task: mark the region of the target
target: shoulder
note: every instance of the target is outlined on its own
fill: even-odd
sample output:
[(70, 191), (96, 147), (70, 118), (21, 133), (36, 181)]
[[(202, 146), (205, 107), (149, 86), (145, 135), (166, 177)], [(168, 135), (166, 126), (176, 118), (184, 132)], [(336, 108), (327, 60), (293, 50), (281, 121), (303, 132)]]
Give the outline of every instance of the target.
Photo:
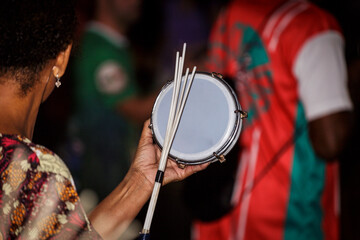
[(268, 42), (268, 51), (276, 53), (278, 49), (284, 55), (291, 67), (302, 48), (303, 49), (305, 45), (318, 37), (330, 33), (335, 34), (343, 39), (341, 29), (336, 19), (331, 14), (311, 3), (304, 1), (298, 1), (299, 3), (294, 7), (285, 12), (278, 21)]
[(113, 95), (121, 93), (126, 88), (127, 84), (133, 80), (133, 68), (129, 52), (126, 46), (122, 46), (120, 43), (116, 44), (111, 42), (112, 41), (105, 36), (95, 31), (87, 31), (84, 36), (81, 48), (78, 53), (78, 55), (75, 60), (74, 71), (77, 80), (95, 87), (95, 89), (101, 93)]
[(292, 29), (296, 29), (302, 31), (303, 33), (311, 36), (312, 35), (320, 33), (324, 31), (329, 31), (329, 30), (341, 32), (340, 26), (334, 16), (328, 12), (320, 8), (313, 4), (307, 2), (302, 4), (302, 8), (297, 11), (299, 12), (293, 13), (295, 15), (292, 21), (290, 22), (288, 30)]
[(120, 44), (115, 44), (110, 40), (103, 34), (99, 33), (94, 30), (87, 30), (84, 34), (77, 50), (75, 54), (74, 62), (74, 66), (73, 70), (82, 76), (89, 76), (94, 77), (99, 68), (103, 68), (101, 67), (108, 62), (114, 63), (118, 66), (128, 71), (130, 63), (130, 56), (127, 47)]
[[(63, 234), (75, 236), (83, 231), (88, 232), (92, 228), (83, 210), (69, 171), (61, 159), (51, 151), (44, 147), (34, 144), (29, 140), (17, 135), (0, 135), (0, 226), (1, 228), (9, 232), (3, 232), (5, 238), (9, 237), (14, 238), (21, 236), (27, 239), (39, 239), (45, 237), (50, 237)], [(63, 231), (65, 228), (72, 231)], [(6, 227), (11, 225), (11, 228)]]
[(22, 137), (18, 135), (4, 135), (0, 134), (0, 148), (3, 159), (2, 160), (7, 162), (6, 164), (20, 164), (24, 171), (30, 171), (43, 172), (57, 175), (61, 176), (70, 181), (72, 181), (71, 175), (68, 169), (62, 160), (55, 153), (43, 146), (32, 143), (29, 139)]
[(68, 169), (62, 160), (58, 156), (48, 149), (42, 146), (32, 143), (29, 139), (16, 135), (4, 135), (0, 134), (0, 173), (2, 189), (6, 195), (18, 194), (20, 193), (31, 192), (35, 193), (41, 191), (43, 187), (52, 184), (62, 183), (73, 185), (72, 177)]
[(120, 40), (114, 39), (105, 32), (91, 28), (90, 28), (85, 31), (80, 44), (80, 50), (79, 54), (86, 60), (85, 57), (90, 57), (95, 59), (87, 59), (93, 61), (96, 59), (102, 60), (100, 59), (109, 58), (117, 59), (120, 61), (126, 60), (128, 56), (128, 45), (126, 41), (121, 42)]

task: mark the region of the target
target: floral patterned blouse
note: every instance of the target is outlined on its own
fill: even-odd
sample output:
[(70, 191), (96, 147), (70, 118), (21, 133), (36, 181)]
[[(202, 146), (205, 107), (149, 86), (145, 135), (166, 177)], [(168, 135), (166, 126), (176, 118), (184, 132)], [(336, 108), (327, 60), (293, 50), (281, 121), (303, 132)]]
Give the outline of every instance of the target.
[(0, 134), (0, 240), (7, 239), (95, 239), (101, 239), (90, 223), (80, 203), (78, 194), (75, 189), (71, 175), (68, 169), (60, 158), (55, 154), (46, 148), (32, 143), (29, 139), (16, 135), (6, 135)]

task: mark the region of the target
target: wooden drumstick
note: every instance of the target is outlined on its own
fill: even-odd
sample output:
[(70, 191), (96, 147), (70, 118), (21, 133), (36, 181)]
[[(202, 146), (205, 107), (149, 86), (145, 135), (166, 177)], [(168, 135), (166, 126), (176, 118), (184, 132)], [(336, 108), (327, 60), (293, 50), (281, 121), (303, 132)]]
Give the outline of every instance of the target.
[[(192, 83), (194, 78), (197, 67), (195, 66), (193, 69), (190, 79), (190, 81), (188, 85), (187, 86), (185, 93), (184, 98), (181, 96), (182, 101), (181, 102), (180, 109), (179, 107), (178, 112), (175, 116), (175, 122), (174, 127), (172, 131), (172, 142), (173, 140), (178, 127), (180, 120), (182, 114), (185, 106)], [(185, 80), (183, 91), (187, 82), (188, 76), (188, 70), (190, 69), (187, 69), (187, 72), (185, 76)], [(183, 93), (182, 91), (182, 95), (183, 95)]]
[[(146, 239), (146, 238), (150, 231), (150, 227), (155, 208), (155, 207), (162, 182), (167, 161), (169, 152), (174, 139), (187, 98), (195, 75), (196, 67), (194, 67), (190, 78), (190, 82), (188, 84), (188, 79), (189, 69), (186, 70), (185, 78), (183, 84), (181, 84), (186, 48), (186, 43), (183, 47), (183, 52), (181, 57), (179, 57), (179, 52), (177, 52), (176, 57), (175, 72), (174, 77), (172, 99), (169, 114), (167, 128), (164, 142), (159, 164), (158, 171), (156, 176), (155, 183), (149, 205), (143, 229), (141, 234), (141, 239)], [(180, 97), (179, 95), (180, 89), (181, 90)]]

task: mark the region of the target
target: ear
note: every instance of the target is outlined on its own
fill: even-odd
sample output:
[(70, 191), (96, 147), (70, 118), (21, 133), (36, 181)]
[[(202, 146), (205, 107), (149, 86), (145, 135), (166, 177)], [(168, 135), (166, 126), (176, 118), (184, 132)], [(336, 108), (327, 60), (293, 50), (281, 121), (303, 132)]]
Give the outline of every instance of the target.
[(69, 44), (65, 50), (59, 53), (59, 54), (56, 59), (53, 69), (52, 69), (54, 76), (57, 76), (62, 77), (65, 72), (69, 59), (71, 51), (72, 45), (73, 44)]

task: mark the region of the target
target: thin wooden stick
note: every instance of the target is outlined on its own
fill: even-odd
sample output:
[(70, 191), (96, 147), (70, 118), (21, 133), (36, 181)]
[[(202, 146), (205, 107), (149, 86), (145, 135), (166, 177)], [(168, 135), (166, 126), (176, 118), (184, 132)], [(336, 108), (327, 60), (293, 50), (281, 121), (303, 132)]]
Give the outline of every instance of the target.
[[(194, 78), (196, 67), (193, 68), (192, 74), (190, 78), (190, 82), (191, 83), (187, 84), (188, 80), (189, 69), (186, 70), (185, 78), (183, 84), (181, 84), (186, 48), (186, 43), (183, 47), (183, 52), (181, 57), (179, 57), (179, 52), (177, 52), (176, 57), (175, 72), (174, 77), (172, 98), (170, 108), (167, 126), (162, 152), (160, 159), (158, 170), (158, 174), (164, 174), (169, 152), (174, 139), (175, 134), (177, 130), (182, 113)], [(150, 201), (144, 225), (142, 232), (144, 234), (148, 234), (150, 230), (150, 227), (156, 204), (158, 196), (162, 182), (162, 176), (160, 180), (156, 178), (154, 187)], [(180, 90), (181, 92), (179, 96)]]
[[(174, 136), (177, 130), (179, 123), (181, 117), (185, 106), (185, 104), (187, 100), (192, 83), (195, 75), (195, 72), (197, 68), (196, 65), (193, 69), (190, 79), (190, 81), (188, 85), (187, 86), (186, 91), (183, 99), (182, 100), (180, 108), (179, 108), (177, 113), (175, 117), (175, 122), (173, 126), (172, 133), (172, 139), (174, 139)], [(186, 74), (186, 78), (188, 77)], [(188, 75), (188, 70), (187, 73)], [(185, 84), (184, 87), (185, 89)]]
[(179, 108), (181, 99), (179, 99), (179, 93), (181, 85), (181, 79), (183, 71), (184, 60), (186, 49), (186, 44), (184, 44), (183, 49), (183, 53), (181, 57), (179, 59), (179, 64), (177, 72), (177, 75), (174, 80), (173, 87), (173, 93), (168, 122), (167, 129), (163, 146), (162, 153), (159, 164), (159, 170), (164, 172), (167, 161), (168, 155), (171, 145), (173, 141), (172, 138), (173, 138), (172, 133), (171, 135), (175, 117), (178, 111), (176, 110)]
[[(166, 133), (168, 132), (171, 126), (173, 119), (172, 121), (174, 109), (177, 106), (174, 104), (175, 98), (176, 100), (176, 95), (175, 86), (177, 82), (178, 74), (179, 70), (179, 66), (181, 66), (181, 56), (179, 60), (179, 52), (177, 52), (176, 57), (176, 62), (174, 78), (174, 84), (172, 96), (172, 99), (170, 107), (169, 115), (168, 120)], [(168, 139), (168, 134), (166, 134), (165, 137), (164, 142), (164, 146), (165, 144), (165, 143)]]
[[(182, 99), (184, 95), (185, 89), (185, 88), (187, 85), (189, 71), (189, 67), (188, 69), (187, 67), (185, 75), (183, 82), (184, 81), (182, 84), (181, 92), (179, 98)], [(181, 108), (177, 108), (176, 115), (179, 113), (179, 109)]]

